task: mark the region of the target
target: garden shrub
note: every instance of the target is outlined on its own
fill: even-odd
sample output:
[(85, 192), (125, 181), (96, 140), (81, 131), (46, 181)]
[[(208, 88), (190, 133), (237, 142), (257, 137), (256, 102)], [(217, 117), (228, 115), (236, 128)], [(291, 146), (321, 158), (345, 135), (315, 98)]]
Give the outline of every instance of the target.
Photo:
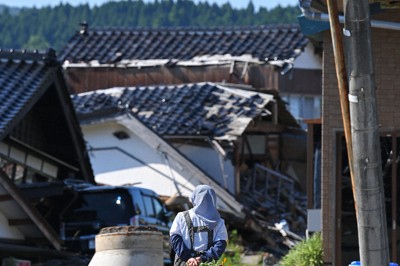
[(279, 264), (281, 266), (294, 266), (292, 265), (301, 266), (323, 266), (323, 258), (322, 239), (320, 233), (315, 233), (309, 238), (299, 243), (289, 251), (289, 253), (284, 256), (281, 260)]

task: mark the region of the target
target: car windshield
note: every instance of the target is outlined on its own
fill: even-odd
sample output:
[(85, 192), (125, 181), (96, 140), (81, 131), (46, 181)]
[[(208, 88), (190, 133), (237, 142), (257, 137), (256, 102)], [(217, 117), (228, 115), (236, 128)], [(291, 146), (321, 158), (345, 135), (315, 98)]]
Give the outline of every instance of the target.
[(100, 221), (104, 225), (110, 225), (112, 226), (121, 224), (129, 224), (129, 220), (134, 214), (133, 208), (132, 199), (129, 193), (121, 191), (102, 191), (100, 192), (93, 192), (83, 193), (82, 204), (80, 208), (76, 209), (76, 211), (81, 212), (91, 212), (94, 214), (96, 220)]

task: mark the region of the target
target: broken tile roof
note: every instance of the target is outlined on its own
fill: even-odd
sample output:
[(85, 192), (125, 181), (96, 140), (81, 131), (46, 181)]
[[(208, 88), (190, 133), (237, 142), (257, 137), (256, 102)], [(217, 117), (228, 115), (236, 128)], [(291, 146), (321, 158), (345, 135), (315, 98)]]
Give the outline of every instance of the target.
[(5, 51), (0, 49), (0, 136), (0, 141), (5, 135), (10, 128), (12, 124), (17, 122), (25, 112), (27, 107), (47, 88), (44, 85), (52, 73), (51, 66), (56, 59), (54, 50), (50, 50), (46, 53), (18, 51)]
[(90, 62), (95, 61), (101, 64), (108, 64), (132, 60), (148, 60), (163, 59), (187, 61), (199, 56), (229, 55), (235, 57), (247, 55), (262, 62), (292, 60), (298, 56), (308, 43), (308, 39), (304, 36), (297, 25), (273, 25), (238, 27), (216, 27), (212, 28), (200, 27), (184, 27), (151, 29), (141, 28), (122, 29), (114, 28), (91, 28), (84, 24), (82, 29), (71, 38), (59, 57), (63, 62), (74, 63)]
[(141, 87), (119, 87), (72, 95), (73, 102), (77, 113), (80, 120), (103, 119), (108, 116), (117, 116), (131, 111), (140, 121), (160, 135), (187, 136), (208, 136), (221, 139), (233, 139), (243, 133), (245, 129), (252, 119), (259, 115), (268, 115), (269, 111), (264, 107), (274, 99), (272, 95), (228, 87), (211, 83), (197, 83), (180, 85)]

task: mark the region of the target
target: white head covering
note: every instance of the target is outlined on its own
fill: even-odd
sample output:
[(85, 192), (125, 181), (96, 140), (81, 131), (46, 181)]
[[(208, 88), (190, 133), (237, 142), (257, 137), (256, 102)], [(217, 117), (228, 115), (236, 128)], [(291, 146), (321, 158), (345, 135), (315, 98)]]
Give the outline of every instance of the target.
[(191, 200), (193, 204), (193, 208), (192, 209), (197, 216), (206, 223), (207, 227), (211, 230), (213, 230), (217, 224), (220, 219), (220, 215), (216, 207), (216, 195), (214, 189), (207, 185), (198, 185), (194, 190), (191, 196)]

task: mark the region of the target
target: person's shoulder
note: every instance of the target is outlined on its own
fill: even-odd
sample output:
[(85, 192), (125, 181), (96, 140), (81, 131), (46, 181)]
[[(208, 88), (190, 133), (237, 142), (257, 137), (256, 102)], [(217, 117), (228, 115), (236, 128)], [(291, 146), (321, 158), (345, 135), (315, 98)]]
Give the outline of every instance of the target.
[(178, 212), (176, 216), (181, 216), (179, 217), (184, 216), (184, 213), (187, 211), (180, 211), (182, 212)]
[(177, 214), (175, 215), (173, 223), (177, 225), (180, 224), (182, 224), (184, 221), (185, 220), (183, 212), (177, 212), (179, 213), (175, 213)]
[(180, 211), (182, 212), (178, 212), (175, 217), (180, 219), (184, 219), (186, 214), (187, 213), (190, 211)]
[(220, 218), (217, 224), (217, 226), (221, 227), (225, 227), (225, 220), (222, 218)]

